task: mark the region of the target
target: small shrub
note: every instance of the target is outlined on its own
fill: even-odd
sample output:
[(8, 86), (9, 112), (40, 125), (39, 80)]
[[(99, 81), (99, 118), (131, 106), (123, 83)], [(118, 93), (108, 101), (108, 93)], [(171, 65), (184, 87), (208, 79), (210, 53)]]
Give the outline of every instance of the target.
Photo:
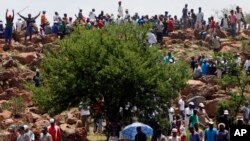
[(11, 104), (9, 103), (2, 103), (0, 107), (0, 111), (9, 110), (11, 106)]
[(10, 101), (11, 101), (12, 106), (13, 110), (13, 114), (16, 115), (21, 113), (24, 112), (25, 108), (24, 102), (22, 98), (20, 97), (15, 97), (17, 96), (13, 97), (12, 97)]

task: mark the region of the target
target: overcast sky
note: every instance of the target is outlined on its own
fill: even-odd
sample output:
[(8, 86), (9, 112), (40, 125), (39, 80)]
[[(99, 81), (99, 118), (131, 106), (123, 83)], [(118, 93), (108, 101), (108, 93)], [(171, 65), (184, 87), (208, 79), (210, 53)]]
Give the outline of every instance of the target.
[[(29, 12), (34, 16), (40, 11), (47, 10), (48, 20), (52, 21), (52, 18), (55, 11), (58, 11), (61, 16), (65, 13), (68, 13), (68, 15), (74, 17), (74, 14), (78, 12), (78, 8), (84, 9), (83, 10), (84, 15), (88, 15), (89, 11), (95, 7), (97, 15), (102, 9), (106, 13), (112, 13), (117, 14), (118, 4), (118, 0), (0, 0), (0, 19), (5, 22), (4, 16), (6, 9), (13, 9), (17, 12), (28, 6), (29, 7), (20, 13), (26, 16)], [(250, 12), (250, 0), (122, 0), (122, 4), (124, 9), (129, 9), (130, 14), (134, 14), (136, 12), (140, 12), (138, 13), (153, 15), (158, 14), (162, 14), (166, 11), (169, 11), (170, 14), (179, 16), (181, 15), (181, 11), (186, 2), (189, 6), (189, 9), (193, 8), (197, 12), (198, 7), (202, 7), (205, 14), (205, 18), (214, 14), (214, 10), (219, 10), (232, 5), (238, 5), (243, 8), (243, 12)], [(40, 18), (38, 22), (40, 23)]]

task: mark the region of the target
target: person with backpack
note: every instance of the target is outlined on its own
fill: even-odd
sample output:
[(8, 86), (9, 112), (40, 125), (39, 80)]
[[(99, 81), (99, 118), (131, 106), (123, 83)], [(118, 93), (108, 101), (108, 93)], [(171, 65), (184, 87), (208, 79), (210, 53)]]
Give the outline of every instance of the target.
[(5, 44), (6, 46), (10, 46), (11, 44), (12, 35), (13, 27), (14, 14), (14, 10), (12, 10), (12, 15), (8, 15), (8, 8), (6, 11), (6, 20), (5, 35)]
[(28, 35), (30, 37), (30, 41), (31, 40), (33, 32), (33, 28), (35, 23), (35, 21), (40, 15), (40, 11), (39, 14), (37, 16), (33, 17), (32, 18), (31, 14), (28, 14), (28, 17), (23, 17), (25, 16), (20, 15), (20, 13), (17, 14), (26, 21), (26, 24), (27, 28), (26, 26), (25, 41), (26, 41)]

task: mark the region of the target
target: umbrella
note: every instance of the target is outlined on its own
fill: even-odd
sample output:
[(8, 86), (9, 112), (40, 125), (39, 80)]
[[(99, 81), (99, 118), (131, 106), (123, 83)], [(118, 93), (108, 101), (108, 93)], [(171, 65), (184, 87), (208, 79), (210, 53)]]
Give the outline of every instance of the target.
[(136, 136), (137, 132), (136, 128), (139, 127), (141, 127), (141, 131), (146, 134), (147, 137), (149, 137), (153, 135), (153, 129), (149, 126), (145, 124), (139, 122), (135, 122), (135, 123), (129, 125), (125, 127), (122, 131), (122, 133), (123, 137), (124, 137), (130, 140), (134, 140), (135, 136)]

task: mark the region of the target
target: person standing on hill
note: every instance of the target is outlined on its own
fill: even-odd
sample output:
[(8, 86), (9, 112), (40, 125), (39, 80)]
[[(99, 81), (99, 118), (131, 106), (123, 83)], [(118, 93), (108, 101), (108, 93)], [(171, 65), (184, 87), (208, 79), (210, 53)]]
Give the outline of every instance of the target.
[(183, 28), (185, 31), (188, 25), (188, 6), (186, 3), (185, 6), (182, 11), (182, 15), (183, 13), (182, 18), (183, 24)]
[(201, 30), (202, 28), (202, 22), (204, 17), (204, 13), (202, 11), (201, 7), (199, 7), (199, 11), (196, 16), (195, 29), (197, 30)]
[(235, 14), (237, 21), (238, 35), (240, 33), (241, 29), (241, 22), (243, 17), (242, 16), (241, 11), (240, 13), (240, 8), (238, 5), (236, 8), (236, 14)]
[(118, 3), (118, 14), (119, 14), (122, 19), (123, 17), (123, 7), (121, 6), (122, 2), (120, 0)]
[(31, 17), (31, 14), (28, 14), (28, 17), (23, 17), (25, 16), (20, 15), (20, 13), (17, 14), (26, 21), (26, 26), (28, 27), (26, 27), (25, 42), (27, 38), (28, 35), (30, 37), (30, 41), (32, 37), (34, 24), (36, 19), (40, 16), (40, 11), (39, 14), (37, 16), (33, 17)]
[(227, 31), (229, 27), (229, 22), (230, 24), (228, 16), (227, 15), (226, 13), (224, 16), (224, 18), (222, 18), (221, 23), (222, 30)]
[(8, 8), (6, 11), (6, 21), (5, 36), (5, 44), (6, 46), (10, 46), (11, 44), (12, 34), (13, 26), (14, 14), (14, 10), (12, 10), (12, 15), (8, 15)]
[(230, 18), (231, 34), (234, 39), (236, 35), (236, 27), (237, 19), (234, 13), (234, 10), (231, 10), (230, 13), (231, 13)]
[(46, 11), (43, 11), (41, 17), (41, 26), (43, 29), (43, 31), (47, 23), (46, 15)]

